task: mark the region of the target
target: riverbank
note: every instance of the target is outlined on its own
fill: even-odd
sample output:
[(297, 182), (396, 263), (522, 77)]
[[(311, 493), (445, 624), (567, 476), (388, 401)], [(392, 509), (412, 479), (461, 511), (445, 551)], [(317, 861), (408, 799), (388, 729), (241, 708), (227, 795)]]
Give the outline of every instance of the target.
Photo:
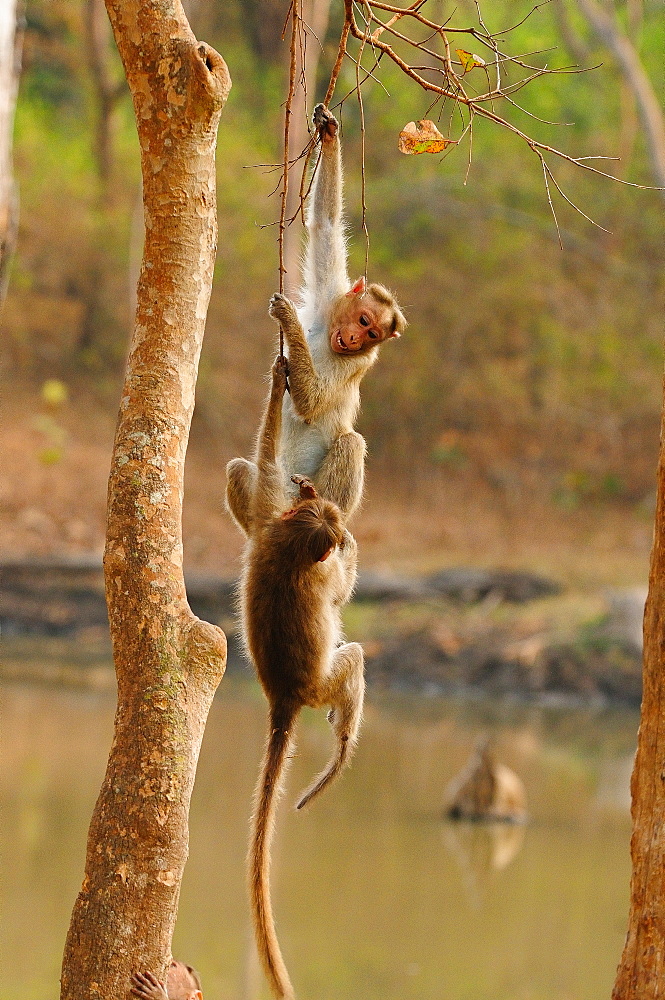
[[(567, 590), (555, 581), (531, 573), (459, 567), (420, 577), (400, 577), (368, 573), (361, 574), (355, 597), (344, 615), (348, 637), (364, 643), (368, 683), (382, 689), (414, 690), (427, 695), (442, 694), (497, 697), (550, 703), (597, 702), (638, 705), (641, 697), (641, 616), (645, 593), (638, 589), (581, 594)], [(100, 559), (91, 557), (72, 559), (17, 560), (0, 565), (0, 623), (5, 641), (0, 676), (7, 679), (106, 687), (114, 685)], [(229, 670), (247, 669), (234, 618), (234, 580), (195, 573), (187, 578), (188, 598), (195, 613), (224, 627), (229, 639)]]

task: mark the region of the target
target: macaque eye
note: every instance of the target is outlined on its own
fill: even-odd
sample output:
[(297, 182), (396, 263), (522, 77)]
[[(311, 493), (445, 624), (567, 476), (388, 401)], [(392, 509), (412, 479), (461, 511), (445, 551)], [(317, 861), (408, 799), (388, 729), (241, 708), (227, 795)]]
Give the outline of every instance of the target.
[(380, 336), (379, 335), (375, 330), (371, 330), (370, 329), (369, 334), (370, 339), (376, 339)]
[(359, 321), (360, 325), (364, 327), (368, 327), (371, 326), (371, 320), (364, 314), (360, 316)]

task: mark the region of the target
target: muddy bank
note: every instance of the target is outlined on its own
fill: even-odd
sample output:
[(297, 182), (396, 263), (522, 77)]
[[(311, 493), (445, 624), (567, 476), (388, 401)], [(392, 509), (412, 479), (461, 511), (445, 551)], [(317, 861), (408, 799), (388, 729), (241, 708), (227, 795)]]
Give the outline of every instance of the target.
[[(533, 574), (471, 568), (453, 568), (420, 578), (400, 578), (372, 573), (361, 574), (355, 598), (347, 613), (347, 633), (365, 645), (368, 683), (379, 686), (445, 694), (515, 698), (552, 702), (593, 701), (639, 704), (641, 693), (641, 653), (640, 624), (644, 592), (628, 591), (594, 595), (571, 595), (551, 580)], [(0, 617), (5, 649), (1, 669), (3, 677), (106, 686), (112, 683), (102, 568), (98, 557), (72, 560), (17, 560), (0, 565)], [(195, 614), (224, 626), (229, 638), (229, 669), (247, 669), (234, 621), (235, 581), (193, 574), (187, 578), (188, 595)]]
[(453, 652), (447, 652), (431, 634), (425, 633), (394, 639), (378, 650), (370, 648), (367, 665), (368, 679), (385, 687), (417, 690), (429, 695), (484, 696), (529, 700), (552, 704), (585, 701), (616, 703), (639, 706), (641, 698), (641, 655), (636, 649), (618, 642), (586, 641), (559, 643), (544, 638), (515, 640), (509, 635), (500, 633), (461, 645)]

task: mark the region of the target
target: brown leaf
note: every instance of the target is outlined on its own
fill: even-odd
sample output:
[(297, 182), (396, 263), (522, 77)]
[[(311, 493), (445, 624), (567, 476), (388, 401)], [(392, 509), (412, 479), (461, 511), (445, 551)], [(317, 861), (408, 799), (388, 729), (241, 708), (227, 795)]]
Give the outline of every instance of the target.
[(407, 123), (399, 135), (398, 148), (402, 153), (409, 155), (415, 155), (423, 153), (441, 153), (449, 144), (454, 144), (456, 140), (445, 138), (439, 131), (435, 124), (429, 120)]

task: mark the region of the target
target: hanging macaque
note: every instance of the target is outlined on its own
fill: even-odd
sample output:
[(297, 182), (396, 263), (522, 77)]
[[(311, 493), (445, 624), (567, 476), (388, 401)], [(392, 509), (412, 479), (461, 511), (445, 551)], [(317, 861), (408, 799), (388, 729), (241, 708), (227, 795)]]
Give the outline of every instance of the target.
[(274, 992), (280, 997), (294, 996), (276, 937), (269, 892), (270, 853), (275, 810), (287, 758), (293, 743), (293, 726), (302, 707), (329, 707), (328, 717), (337, 745), (330, 762), (301, 797), (296, 808), (305, 806), (337, 776), (352, 754), (361, 724), (364, 694), (363, 653), (359, 643), (342, 643), (340, 609), (349, 599), (356, 579), (357, 547), (353, 536), (345, 529), (339, 507), (320, 496), (308, 478), (294, 476), (299, 495), (294, 499), (285, 489), (278, 454), (287, 371), (286, 359), (278, 357), (273, 365), (271, 390), (258, 439), (256, 475), (248, 513), (249, 532), (240, 587), (243, 636), (269, 704), (268, 739), (255, 798), (249, 854), (250, 895), (258, 950)]
[[(407, 323), (392, 294), (380, 284), (365, 285), (364, 277), (352, 283), (348, 276), (344, 225), (342, 215), (342, 164), (337, 119), (322, 105), (316, 106), (313, 118), (321, 146), (320, 160), (307, 206), (308, 239), (305, 262), (305, 282), (298, 310), (283, 294), (273, 295), (268, 312), (283, 328), (289, 363), (289, 396), (285, 398), (281, 444), (284, 481), (288, 484), (292, 474), (302, 475), (312, 480), (320, 494), (338, 505), (345, 519), (357, 508), (363, 492), (365, 440), (353, 429), (360, 403), (360, 382), (377, 359), (379, 345), (403, 333)], [(251, 497), (255, 489), (256, 463), (237, 458), (227, 465), (227, 504), (235, 520), (246, 534), (250, 531)]]

